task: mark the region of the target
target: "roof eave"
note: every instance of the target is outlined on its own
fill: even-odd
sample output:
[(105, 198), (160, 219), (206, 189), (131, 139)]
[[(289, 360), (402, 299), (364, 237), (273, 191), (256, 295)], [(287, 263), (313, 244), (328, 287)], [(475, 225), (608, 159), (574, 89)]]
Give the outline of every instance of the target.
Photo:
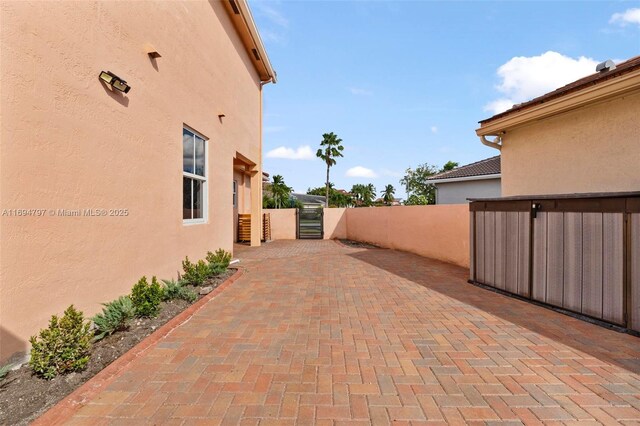
[(442, 183), (449, 183), (465, 181), (487, 180), (494, 179), (501, 179), (501, 174), (499, 173), (497, 174), (478, 175), (472, 176), (466, 176), (453, 178), (431, 179), (426, 179), (431, 183), (435, 185)]
[[(276, 73), (272, 66), (261, 38), (247, 2), (247, 0), (223, 0), (224, 7), (229, 15), (234, 26), (239, 34), (252, 63), (260, 77), (261, 83), (276, 83)], [(256, 50), (259, 58), (255, 57), (252, 49)], [(239, 13), (234, 12), (233, 1)]]
[(639, 69), (614, 79), (608, 80), (603, 82), (566, 95), (507, 114), (495, 119), (491, 118), (481, 122), (481, 127), (475, 130), (478, 136), (487, 136), (498, 135), (510, 129), (530, 122), (539, 120), (588, 105), (600, 102), (636, 91), (640, 90), (640, 69)]

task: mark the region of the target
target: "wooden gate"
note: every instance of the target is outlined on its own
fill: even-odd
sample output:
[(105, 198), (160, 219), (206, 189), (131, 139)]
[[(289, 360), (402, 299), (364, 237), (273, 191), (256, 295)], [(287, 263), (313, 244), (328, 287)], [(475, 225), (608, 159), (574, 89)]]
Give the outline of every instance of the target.
[(471, 281), (569, 312), (581, 315), (640, 332), (640, 193), (635, 193), (617, 194), (558, 196), (549, 196), (533, 198), (519, 197), (472, 201), (470, 205), (471, 216)]
[(297, 210), (297, 239), (323, 239), (324, 235), (323, 224), (323, 216), (324, 210), (320, 207), (316, 208), (301, 208)]

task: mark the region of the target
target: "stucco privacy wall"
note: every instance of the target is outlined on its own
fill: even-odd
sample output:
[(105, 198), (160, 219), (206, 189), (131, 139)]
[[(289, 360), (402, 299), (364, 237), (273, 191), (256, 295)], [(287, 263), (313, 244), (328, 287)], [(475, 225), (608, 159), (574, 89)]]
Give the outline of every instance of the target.
[(625, 191), (636, 191), (640, 186), (640, 127), (637, 122), (640, 109), (640, 91), (632, 94), (610, 100), (545, 119), (526, 126), (510, 130), (503, 136), (502, 159), (502, 196)]
[[(296, 230), (297, 222), (296, 209), (265, 209), (264, 212), (270, 214), (271, 218), (272, 240), (278, 240), (297, 239), (297, 234)], [(342, 239), (346, 238), (347, 232), (347, 219), (345, 214), (346, 208), (330, 208), (324, 210), (324, 216), (323, 220), (324, 230), (324, 239)]]
[[(469, 204), (451, 205), (409, 206), (360, 208), (334, 208), (324, 209), (324, 221), (325, 239), (340, 239), (344, 238), (371, 243), (382, 247), (402, 250), (466, 267), (469, 267)], [(264, 210), (271, 213), (272, 239), (296, 239), (296, 220), (295, 209), (280, 209), (278, 210)]]
[(469, 267), (469, 204), (450, 205), (409, 206), (387, 207), (355, 208), (346, 210), (347, 224), (347, 237), (353, 240), (367, 242), (383, 247), (411, 252), (423, 256), (459, 265), (465, 267)]
[[(14, 217), (0, 216), (0, 358), (26, 348), (26, 339), (47, 323), (50, 314), (61, 313), (71, 302), (90, 316), (99, 310), (101, 303), (127, 293), (141, 275), (175, 276), (185, 255), (193, 259), (203, 258), (207, 250), (232, 248), (232, 195), (233, 157), (237, 151), (259, 165), (261, 161), (260, 133), (261, 95), (258, 75), (220, 2), (1, 2), (0, 48), (1, 76), (0, 200), (2, 209), (129, 209), (126, 217)], [(185, 123), (208, 138), (208, 224), (183, 226), (182, 216), (182, 130)], [(111, 92), (97, 80), (100, 70), (110, 70), (128, 81), (132, 88), (127, 96)], [(145, 43), (150, 43), (163, 56), (152, 62), (145, 52)], [(260, 188), (261, 171), (254, 186)], [(227, 115), (221, 122), (217, 114)]]
[(324, 210), (324, 239), (343, 239), (347, 238), (347, 219), (346, 212), (351, 209), (341, 208), (329, 208)]
[(271, 222), (271, 236), (272, 240), (291, 240), (296, 239), (296, 228), (297, 224), (296, 211), (295, 207), (290, 209), (265, 209), (263, 213), (269, 213)]

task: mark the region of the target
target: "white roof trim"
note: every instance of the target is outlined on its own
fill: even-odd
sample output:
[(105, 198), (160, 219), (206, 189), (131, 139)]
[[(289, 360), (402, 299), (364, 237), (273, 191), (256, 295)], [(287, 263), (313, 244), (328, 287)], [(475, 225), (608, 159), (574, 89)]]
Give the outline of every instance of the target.
[(491, 174), (487, 175), (482, 175), (453, 178), (433, 179), (429, 182), (436, 185), (439, 183), (445, 183), (465, 181), (484, 180), (497, 179), (501, 179), (501, 174)]

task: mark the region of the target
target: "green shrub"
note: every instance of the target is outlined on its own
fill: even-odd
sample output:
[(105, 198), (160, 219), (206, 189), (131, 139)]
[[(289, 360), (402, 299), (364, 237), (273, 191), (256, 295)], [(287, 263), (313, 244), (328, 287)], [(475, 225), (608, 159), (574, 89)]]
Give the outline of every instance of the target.
[(154, 275), (151, 284), (148, 283), (146, 277), (143, 277), (133, 286), (130, 298), (135, 308), (136, 316), (141, 317), (155, 317), (159, 310), (159, 305), (163, 297), (163, 290)]
[(12, 364), (7, 364), (7, 365), (0, 367), (0, 381), (2, 381), (7, 375), (13, 366)]
[(84, 320), (83, 312), (77, 311), (72, 304), (65, 310), (64, 315), (59, 319), (55, 314), (51, 317), (49, 327), (41, 330), (38, 336), (30, 337), (31, 351), (30, 366), (35, 373), (46, 379), (51, 379), (60, 374), (83, 369), (89, 362), (92, 334), (89, 323)]
[(182, 263), (184, 274), (182, 277), (182, 280), (191, 285), (198, 286), (202, 285), (206, 279), (210, 276), (210, 272), (208, 264), (202, 260), (200, 260), (195, 264), (189, 261), (187, 256)]
[(95, 325), (96, 330), (96, 335), (95, 340), (99, 340), (118, 331), (126, 329), (128, 325), (128, 321), (134, 317), (136, 312), (132, 301), (129, 296), (122, 296), (111, 302), (102, 304), (104, 307), (101, 313), (96, 314), (92, 319)]
[(218, 249), (213, 253), (209, 251), (207, 254), (206, 259), (209, 264), (217, 264), (222, 266), (226, 269), (229, 265), (231, 261), (231, 253), (228, 252), (222, 249)]
[(184, 300), (190, 303), (194, 302), (198, 297), (197, 293), (192, 289), (185, 286), (186, 283), (182, 280), (177, 281), (171, 280), (162, 280), (164, 284), (163, 295), (163, 300), (168, 301), (168, 300), (179, 299)]
[(218, 263), (209, 263), (208, 266), (208, 278), (213, 277), (221, 274), (225, 272), (228, 268), (224, 264)]

